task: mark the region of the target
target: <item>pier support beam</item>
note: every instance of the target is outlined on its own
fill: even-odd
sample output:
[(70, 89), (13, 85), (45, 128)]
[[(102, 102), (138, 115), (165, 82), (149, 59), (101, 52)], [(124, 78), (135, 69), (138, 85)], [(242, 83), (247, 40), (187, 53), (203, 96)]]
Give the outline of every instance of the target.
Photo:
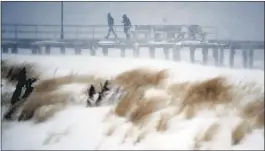
[(45, 52), (46, 54), (50, 54), (51, 50), (49, 45), (48, 45), (46, 46), (45, 47)]
[(60, 48), (61, 54), (65, 54), (66, 51), (64, 46), (61, 46)]
[(90, 54), (91, 56), (95, 56), (96, 54), (95, 49), (96, 48), (92, 47), (90, 49)]
[(155, 47), (154, 46), (150, 46), (149, 48), (149, 52), (150, 56), (152, 59), (155, 58)]
[(8, 53), (8, 47), (4, 46), (3, 48), (2, 46), (2, 52), (4, 53)]
[(235, 47), (231, 47), (230, 49), (229, 56), (229, 66), (232, 67), (234, 66), (234, 58), (236, 50)]
[(139, 48), (140, 50), (139, 46), (135, 46), (133, 49), (134, 58), (135, 57), (139, 57)]
[(196, 47), (192, 46), (189, 47), (190, 51), (190, 60), (193, 64), (195, 60), (195, 53)]
[(33, 46), (32, 49), (32, 54), (39, 54), (40, 52), (40, 47), (38, 46)]
[(75, 47), (75, 54), (77, 55), (81, 54), (81, 47)]
[(204, 65), (208, 63), (208, 53), (209, 49), (208, 46), (203, 46), (202, 51), (203, 59), (203, 63)]
[(219, 65), (222, 66), (224, 62), (224, 47), (222, 45), (220, 48), (220, 53), (219, 57), (220, 55), (219, 61)]
[(170, 47), (167, 46), (163, 47), (163, 49), (164, 55), (166, 60), (169, 60), (169, 48)]
[(242, 52), (242, 63), (245, 69), (246, 67), (247, 69), (248, 63), (248, 58), (247, 54), (248, 56), (247, 52), (248, 50), (247, 49), (243, 49)]
[(213, 57), (215, 61), (215, 65), (218, 66), (219, 64), (219, 51), (218, 46), (214, 46), (212, 50), (213, 50)]
[(102, 49), (103, 55), (106, 56), (108, 55), (108, 47), (106, 46), (105, 45)]
[(180, 45), (174, 45), (173, 48), (173, 57), (174, 61), (180, 61), (181, 59), (180, 50), (181, 52), (182, 46)]
[(126, 46), (121, 46), (120, 50), (121, 48), (121, 57), (125, 57), (125, 54)]
[(18, 49), (17, 45), (13, 45), (11, 52), (14, 54), (17, 54), (18, 53)]
[(248, 63), (248, 67), (251, 68), (253, 67), (254, 53), (254, 52), (253, 48), (250, 48), (249, 51), (248, 57), (249, 55)]

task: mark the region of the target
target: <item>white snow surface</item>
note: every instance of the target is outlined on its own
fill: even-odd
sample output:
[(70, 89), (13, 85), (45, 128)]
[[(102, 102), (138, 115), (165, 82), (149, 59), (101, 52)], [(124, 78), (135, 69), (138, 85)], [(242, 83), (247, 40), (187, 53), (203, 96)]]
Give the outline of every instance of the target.
[[(49, 120), (35, 125), (32, 121), (22, 122), (10, 122), (2, 121), (1, 142), (2, 149), (7, 150), (34, 150), (45, 149), (80, 150), (113, 149), (157, 149), (161, 150), (174, 149), (184, 149), (191, 150), (194, 143), (194, 136), (201, 131), (214, 122), (217, 118), (213, 112), (209, 111), (203, 111), (197, 116), (190, 120), (183, 119), (179, 117), (170, 121), (169, 128), (166, 132), (160, 133), (147, 128), (149, 132), (145, 139), (136, 144), (133, 143), (137, 132), (140, 132), (136, 129), (133, 131), (132, 138), (128, 138), (123, 142), (124, 135), (131, 126), (131, 124), (118, 117), (112, 117), (109, 121), (104, 121), (106, 114), (111, 108), (111, 106), (98, 107), (94, 108), (86, 108), (84, 102), (67, 108), (59, 112)], [(229, 77), (229, 81), (235, 85), (249, 82), (256, 83), (263, 88), (264, 95), (264, 71), (258, 70), (233, 69), (210, 66), (205, 66), (187, 63), (188, 62), (177, 62), (161, 60), (126, 58), (119, 58), (83, 55), (78, 56), (72, 55), (52, 55), (48, 56), (44, 55), (30, 55), (22, 54), (16, 55), (6, 54), (2, 54), (2, 58), (16, 63), (29, 62), (37, 64), (42, 74), (43, 78), (49, 77), (66, 75), (72, 72), (82, 74), (93, 74), (100, 77), (111, 78), (120, 73), (127, 70), (140, 67), (146, 67), (156, 69), (169, 69), (171, 78), (167, 79), (170, 83), (188, 81), (196, 81), (218, 76), (222, 76)], [(231, 125), (239, 119), (235, 115), (227, 113), (227, 118), (222, 119), (221, 124), (222, 128), (220, 133), (210, 142), (205, 142), (201, 149), (255, 149), (264, 150), (264, 128), (253, 131), (245, 137), (243, 141), (237, 145), (232, 145), (230, 139), (227, 139), (230, 134)], [(74, 94), (79, 95), (79, 91), (83, 88), (83, 85), (74, 84), (69, 85), (67, 89), (72, 90)], [(106, 136), (106, 132), (111, 125), (116, 128), (114, 132), (111, 136)], [(15, 90), (6, 86), (2, 88), (2, 93)]]

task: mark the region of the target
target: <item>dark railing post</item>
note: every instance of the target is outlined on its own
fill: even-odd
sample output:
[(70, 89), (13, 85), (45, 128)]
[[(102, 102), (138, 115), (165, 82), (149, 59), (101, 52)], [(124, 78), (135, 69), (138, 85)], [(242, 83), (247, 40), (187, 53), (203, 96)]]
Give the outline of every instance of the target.
[(78, 27), (76, 27), (76, 39), (78, 39)]
[(36, 24), (35, 29), (35, 34), (37, 40), (38, 38), (38, 26)]
[(92, 27), (92, 38), (94, 42), (94, 27)]
[(19, 25), (14, 25), (15, 30), (14, 28), (15, 32), (15, 39), (19, 38), (18, 37), (18, 33), (17, 29), (18, 27), (17, 26)]
[(64, 38), (64, 34), (63, 23), (63, 0), (61, 3), (61, 40), (65, 39)]

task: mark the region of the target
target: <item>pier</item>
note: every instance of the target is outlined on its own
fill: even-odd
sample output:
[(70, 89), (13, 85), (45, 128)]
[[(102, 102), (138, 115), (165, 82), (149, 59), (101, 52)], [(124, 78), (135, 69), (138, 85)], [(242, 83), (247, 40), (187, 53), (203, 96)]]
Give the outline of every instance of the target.
[[(264, 49), (264, 42), (260, 41), (226, 41), (218, 40), (218, 30), (214, 27), (201, 27), (191, 34), (190, 30), (185, 30), (191, 27), (188, 25), (136, 25), (132, 27), (131, 36), (131, 40), (126, 40), (123, 31), (123, 26), (116, 26), (115, 30), (119, 37), (118, 39), (112, 39), (108, 40), (103, 38), (107, 33), (108, 27), (103, 25), (92, 25), (88, 26), (78, 25), (64, 25), (64, 35), (62, 40), (61, 36), (60, 25), (26, 25), (4, 24), (2, 26), (2, 41), (1, 45), (2, 49), (2, 53), (8, 53), (10, 52), (14, 54), (19, 53), (19, 49), (30, 49), (32, 54), (51, 54), (52, 48), (60, 48), (61, 54), (66, 54), (65, 50), (69, 48), (73, 49), (76, 55), (80, 55), (84, 49), (88, 49), (93, 57), (98, 49), (101, 48), (104, 56), (107, 56), (110, 48), (120, 49), (120, 57), (126, 57), (126, 49), (133, 49), (133, 53), (134, 57), (138, 57), (142, 47), (143, 48), (148, 49), (150, 58), (155, 58), (155, 52), (157, 48), (162, 48), (166, 59), (169, 59), (170, 52), (173, 53), (173, 60), (177, 61), (181, 61), (180, 49), (189, 48), (190, 60), (194, 64), (194, 54), (199, 48), (202, 52), (202, 63), (207, 65), (209, 57), (213, 57), (215, 61), (215, 66), (222, 66), (225, 58), (224, 53), (225, 48), (229, 50), (229, 63), (230, 67), (234, 67), (234, 59), (236, 51), (242, 53), (242, 63), (245, 68), (251, 68), (253, 65), (253, 55), (255, 50), (260, 49)], [(213, 56), (209, 56), (209, 51), (212, 51)]]

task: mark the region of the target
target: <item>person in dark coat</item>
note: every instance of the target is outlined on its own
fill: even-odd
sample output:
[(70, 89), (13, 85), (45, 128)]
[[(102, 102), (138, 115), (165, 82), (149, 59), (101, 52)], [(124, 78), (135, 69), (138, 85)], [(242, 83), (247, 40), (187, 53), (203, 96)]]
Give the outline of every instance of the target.
[(115, 38), (117, 38), (117, 36), (115, 32), (113, 27), (114, 25), (114, 20), (110, 13), (108, 13), (107, 18), (108, 22), (108, 26), (109, 28), (107, 36), (104, 37), (108, 39), (109, 36), (111, 32), (114, 34)]
[(130, 33), (131, 24), (130, 20), (125, 13), (123, 16), (123, 21), (122, 22), (124, 25), (124, 32), (126, 35), (126, 39), (129, 39), (130, 38), (130, 34), (129, 31)]

